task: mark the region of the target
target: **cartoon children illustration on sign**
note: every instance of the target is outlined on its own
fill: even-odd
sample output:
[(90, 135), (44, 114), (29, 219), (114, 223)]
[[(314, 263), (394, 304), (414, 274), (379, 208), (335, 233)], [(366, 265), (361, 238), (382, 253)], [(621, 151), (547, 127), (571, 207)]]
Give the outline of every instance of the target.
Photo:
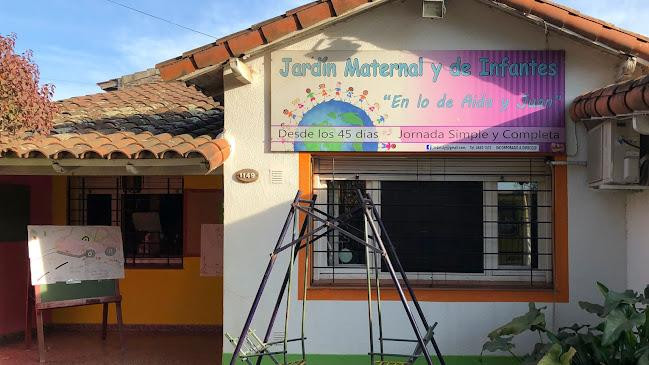
[(307, 88), (306, 91), (307, 97), (313, 105), (316, 100), (315, 95), (315, 93), (309, 88)]
[(300, 109), (304, 108), (304, 105), (299, 98), (297, 98), (292, 101), (292, 104), (297, 106), (299, 110)]
[(283, 114), (287, 116), (289, 119), (290, 120), (295, 120), (297, 117), (297, 115), (291, 111), (287, 110), (289, 109), (284, 109), (283, 112)]
[(319, 84), (319, 88), (321, 92), (321, 95), (323, 99), (325, 102), (328, 95), (327, 89), (325, 84)]
[(341, 99), (341, 96), (342, 86), (340, 81), (339, 80), (336, 84), (335, 90), (335, 94), (338, 99)]
[(368, 94), (368, 90), (363, 90), (363, 91), (359, 98), (359, 102), (361, 106), (361, 108), (366, 99)]
[(347, 97), (349, 102), (353, 101), (352, 100), (353, 94), (354, 94), (353, 89), (354, 91), (353, 87), (348, 87), (346, 94)]
[[(369, 128), (384, 124), (389, 116), (381, 111), (381, 104), (371, 99), (369, 89), (360, 89), (355, 93), (354, 86), (344, 85), (338, 80), (334, 87), (328, 88), (326, 82), (314, 84), (312, 88), (306, 86), (302, 89), (305, 93), (303, 97), (297, 97), (291, 100), (289, 105), (285, 105), (280, 116), (281, 120), (277, 121), (279, 126), (272, 125), (284, 130), (291, 131), (299, 126), (306, 128), (314, 126), (314, 122), (320, 122), (323, 110), (327, 118), (335, 119), (343, 113), (358, 113), (359, 118), (363, 120), (363, 126)], [(393, 150), (396, 144), (384, 142), (391, 139), (392, 130), (383, 126), (372, 131), (376, 137), (370, 137), (362, 143), (374, 143), (384, 141), (383, 146), (371, 147), (386, 150)], [(288, 139), (279, 135), (273, 137), (272, 141), (284, 144), (304, 143), (301, 141)], [(315, 117), (308, 116), (312, 110)]]

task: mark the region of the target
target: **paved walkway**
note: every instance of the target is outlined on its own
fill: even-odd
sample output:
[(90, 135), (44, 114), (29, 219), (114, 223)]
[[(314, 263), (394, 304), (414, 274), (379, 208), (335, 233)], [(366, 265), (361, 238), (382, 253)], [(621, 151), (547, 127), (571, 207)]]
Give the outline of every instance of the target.
[[(184, 364), (220, 364), (221, 350), (221, 335), (213, 333), (142, 332), (124, 331), (125, 352), (121, 353), (118, 334), (110, 332), (106, 340), (102, 342), (100, 332), (90, 331), (65, 331), (57, 330), (46, 333), (45, 340), (47, 350), (47, 364), (145, 364), (163, 364), (167, 365)], [(36, 342), (29, 350), (25, 349), (24, 342), (5, 345), (0, 345), (0, 364), (9, 365), (38, 364), (39, 357)]]

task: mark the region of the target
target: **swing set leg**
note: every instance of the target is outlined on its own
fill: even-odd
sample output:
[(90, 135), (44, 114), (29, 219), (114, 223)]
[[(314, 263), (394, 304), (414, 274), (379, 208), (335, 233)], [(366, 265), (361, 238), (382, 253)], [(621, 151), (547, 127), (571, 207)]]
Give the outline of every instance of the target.
[(260, 301), (262, 295), (277, 257), (276, 251), (280, 246), (283, 241), (291, 221), (296, 212), (293, 204), (297, 203), (300, 196), (299, 190), (294, 199), (275, 247), (267, 265), (265, 272), (259, 287), (252, 306), (237, 342), (230, 365), (235, 365), (244, 342), (247, 336), (254, 316)]
[[(291, 273), (290, 267), (288, 267), (285, 276), (278, 295), (266, 332), (263, 339), (263, 342), (266, 343), (270, 341), (270, 337), (281, 305), (282, 299), (287, 288)], [(305, 219), (300, 229), (299, 238), (305, 235), (306, 231), (310, 224), (310, 219)], [(264, 355), (260, 355), (256, 361), (256, 365), (261, 365), (262, 360)], [(313, 198), (310, 202), (310, 208), (315, 204), (316, 197), (315, 194)], [(299, 250), (295, 250), (293, 257), (293, 262), (298, 256)], [(307, 241), (306, 251), (308, 256), (308, 238)], [(304, 345), (303, 348), (303, 358), (304, 356)], [(305, 279), (305, 286), (306, 284), (306, 276)], [(306, 299), (306, 292), (305, 294), (305, 301)], [(306, 269), (305, 271), (305, 277), (306, 275)], [(301, 335), (304, 337), (304, 334)]]
[[(374, 203), (370, 200), (369, 205), (373, 214), (377, 219), (379, 227), (384, 234), (386, 239), (386, 242), (391, 254), (395, 261), (395, 265), (400, 273), (406, 287), (417, 311), (420, 319), (428, 332), (430, 327), (408, 278), (395, 250), (394, 246), (389, 236), (384, 224), (379, 215)], [(431, 341), (437, 357), (441, 365), (446, 365), (440, 349), (434, 337), (431, 337)], [(359, 196), (360, 194), (362, 200), (362, 195), (359, 190)]]

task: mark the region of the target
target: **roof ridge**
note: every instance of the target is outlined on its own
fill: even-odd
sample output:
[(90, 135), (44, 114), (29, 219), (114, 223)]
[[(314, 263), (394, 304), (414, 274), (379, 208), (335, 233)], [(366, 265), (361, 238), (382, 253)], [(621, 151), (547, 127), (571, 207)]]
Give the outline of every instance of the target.
[[(394, 0), (318, 0), (295, 8), (239, 31), (225, 36), (211, 43), (185, 52), (179, 56), (159, 63), (155, 65), (163, 80), (173, 80), (209, 66), (222, 65), (231, 57), (239, 57), (254, 49), (292, 35), (299, 31), (338, 17), (344, 14), (371, 4), (377, 5)], [(573, 32), (585, 38), (616, 50), (649, 60), (649, 37), (619, 27), (605, 21), (582, 13), (575, 9), (547, 0), (480, 0), (484, 2), (504, 5), (526, 14), (533, 15), (563, 30)]]

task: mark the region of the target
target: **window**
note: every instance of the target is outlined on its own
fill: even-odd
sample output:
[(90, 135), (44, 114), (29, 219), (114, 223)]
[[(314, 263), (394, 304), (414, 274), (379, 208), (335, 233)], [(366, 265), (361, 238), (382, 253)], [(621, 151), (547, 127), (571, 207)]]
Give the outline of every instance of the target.
[(70, 225), (121, 225), (125, 259), (128, 266), (168, 266), (173, 267), (182, 266), (183, 250), (183, 184), (182, 177), (75, 177), (69, 179), (69, 212), (68, 216)]
[[(389, 158), (347, 157), (341, 158), (319, 157), (314, 159), (314, 193), (318, 194), (317, 204), (333, 216), (341, 216), (357, 206), (357, 189), (365, 192), (374, 200), (387, 232), (380, 232), (384, 239), (388, 233), (404, 268), (415, 285), (433, 287), (471, 287), (494, 286), (546, 288), (552, 287), (552, 208), (551, 171), (544, 159), (488, 158), (481, 159), (445, 158)], [(378, 271), (381, 278), (388, 279), (388, 274), (379, 257), (374, 257), (361, 246), (345, 237), (331, 235), (314, 243), (313, 285), (358, 285), (366, 276), (366, 257), (370, 258), (370, 269)], [(350, 218), (345, 229), (361, 236), (368, 236), (364, 215), (360, 212)]]
[(498, 182), (498, 239), (499, 265), (529, 266), (538, 267), (538, 202), (538, 189), (533, 184), (524, 182), (510, 183)]
[(484, 249), (483, 242), (483, 182), (467, 181), (385, 181), (380, 183), (381, 207), (381, 216), (405, 270), (411, 272), (435, 272), (478, 273), (484, 271), (483, 258)]
[[(359, 201), (357, 195), (357, 188), (365, 193), (365, 181), (348, 180), (344, 181), (327, 181), (327, 200), (333, 203), (327, 206), (328, 215), (337, 217), (350, 214), (353, 209), (358, 206)], [(366, 261), (365, 249), (358, 244), (354, 242), (348, 237), (331, 231), (328, 235), (327, 248), (327, 259), (328, 265), (333, 267), (337, 265), (364, 265)], [(364, 220), (362, 211), (356, 211), (342, 228), (360, 237), (364, 237), (366, 233)]]

